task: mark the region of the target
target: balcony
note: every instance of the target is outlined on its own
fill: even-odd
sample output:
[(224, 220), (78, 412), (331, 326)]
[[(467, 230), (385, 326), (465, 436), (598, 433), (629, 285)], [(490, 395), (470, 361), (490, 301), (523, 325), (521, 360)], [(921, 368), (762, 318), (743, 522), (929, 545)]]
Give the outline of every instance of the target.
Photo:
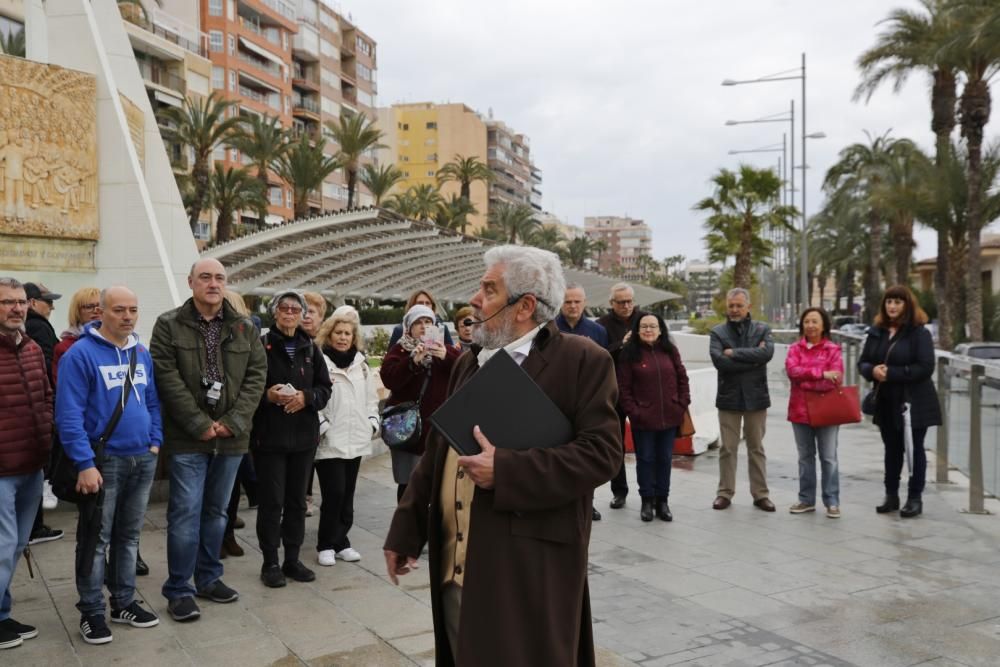
[[(119, 10), (122, 17), (127, 22), (139, 27), (164, 40), (207, 59), (208, 52), (204, 36), (192, 28), (184, 29), (183, 24), (173, 17), (157, 9), (151, 10), (152, 22), (139, 6), (134, 4), (119, 4)], [(178, 29), (170, 29), (174, 26)]]
[(180, 94), (182, 98), (186, 96), (186, 82), (184, 78), (160, 66), (158, 66), (146, 60), (137, 60), (140, 72), (144, 81), (167, 88)]
[(278, 65), (270, 61), (255, 57), (241, 50), (238, 50), (238, 57), (242, 62), (246, 63), (263, 72), (275, 78), (280, 80), (282, 77), (281, 69)]
[(293, 69), (292, 82), (293, 86), (302, 89), (309, 91), (316, 92), (320, 92), (320, 83), (318, 79), (315, 75), (315, 70), (303, 68), (300, 64), (295, 63)]
[(309, 118), (320, 121), (321, 105), (312, 99), (297, 97), (293, 99), (293, 116)]

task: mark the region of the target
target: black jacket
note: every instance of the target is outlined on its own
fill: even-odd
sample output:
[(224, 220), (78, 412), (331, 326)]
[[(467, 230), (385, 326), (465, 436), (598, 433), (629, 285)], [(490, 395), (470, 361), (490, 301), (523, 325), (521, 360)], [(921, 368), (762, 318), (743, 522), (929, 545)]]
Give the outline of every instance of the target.
[[(710, 333), (710, 354), (713, 364), (717, 368), (718, 386), (716, 404), (717, 409), (744, 412), (770, 408), (770, 401), (767, 380), (767, 365), (773, 356), (774, 348), (770, 329), (766, 324), (754, 321), (748, 316), (745, 320), (736, 323), (729, 321), (715, 326)], [(732, 357), (724, 354), (725, 349), (733, 349)]]
[(42, 350), (45, 361), (46, 370), (50, 383), (52, 378), (51, 370), (54, 348), (59, 340), (49, 320), (29, 308), (25, 322), (25, 330), (28, 336), (37, 343)]
[[(319, 427), (318, 412), (324, 408), (331, 396), (332, 385), (322, 352), (305, 332), (299, 327), (292, 338), (295, 344), (294, 360), (290, 358), (285, 348), (286, 336), (274, 328), (261, 338), (267, 358), (267, 375), (264, 394), (254, 416), (250, 444), (252, 450), (266, 452), (290, 452), (306, 450), (317, 447), (319, 440)], [(304, 392), (306, 407), (295, 414), (286, 414), (283, 407), (272, 403), (267, 398), (267, 390), (275, 385), (287, 383)]]
[[(891, 426), (899, 430), (903, 429), (902, 404), (907, 401), (911, 403), (911, 423), (914, 428), (925, 428), (943, 423), (937, 394), (932, 382), (935, 366), (935, 354), (932, 336), (926, 327), (918, 326), (903, 326), (891, 340), (888, 329), (877, 327), (870, 327), (858, 364), (859, 371), (867, 380), (874, 381), (872, 372), (875, 366), (886, 363), (888, 370), (886, 381), (879, 385), (874, 423), (881, 426), (888, 418), (893, 420)], [(888, 347), (895, 341), (890, 353)]]
[(607, 349), (617, 365), (618, 356), (623, 344), (624, 337), (632, 328), (636, 320), (648, 314), (638, 308), (634, 308), (632, 315), (627, 320), (622, 321), (612, 310), (595, 321), (604, 327), (608, 335), (608, 344)]

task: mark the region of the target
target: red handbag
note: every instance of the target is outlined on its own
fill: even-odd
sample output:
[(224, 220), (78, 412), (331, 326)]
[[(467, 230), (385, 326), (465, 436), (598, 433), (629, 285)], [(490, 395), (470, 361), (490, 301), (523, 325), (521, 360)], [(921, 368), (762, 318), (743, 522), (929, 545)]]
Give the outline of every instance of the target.
[(809, 425), (815, 427), (821, 427), (861, 422), (862, 417), (860, 407), (858, 386), (839, 386), (835, 389), (825, 392), (805, 391)]

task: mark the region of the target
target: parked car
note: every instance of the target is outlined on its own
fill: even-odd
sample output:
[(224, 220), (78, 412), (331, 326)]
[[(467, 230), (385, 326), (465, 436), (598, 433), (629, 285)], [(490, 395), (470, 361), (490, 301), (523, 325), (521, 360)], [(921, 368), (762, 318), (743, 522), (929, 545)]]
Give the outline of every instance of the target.
[[(960, 355), (974, 358), (982, 361), (985, 365), (994, 366), (1000, 366), (1000, 342), (971, 342), (957, 345), (952, 352), (956, 355)], [(984, 377), (984, 384), (995, 389), (1000, 389), (1000, 379), (992, 377)]]
[(846, 325), (859, 323), (858, 317), (854, 316), (839, 315), (833, 318), (833, 329), (842, 329)]
[(853, 323), (846, 323), (839, 328), (840, 332), (845, 334), (862, 335), (868, 334), (869, 325), (861, 323), (855, 322)]

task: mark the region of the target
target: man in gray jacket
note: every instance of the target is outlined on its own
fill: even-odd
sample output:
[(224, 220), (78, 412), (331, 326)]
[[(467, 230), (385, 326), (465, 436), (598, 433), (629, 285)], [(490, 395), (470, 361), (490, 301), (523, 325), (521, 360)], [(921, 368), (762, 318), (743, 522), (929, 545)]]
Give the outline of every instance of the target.
[(727, 293), (727, 321), (713, 328), (710, 334), (710, 356), (718, 372), (718, 387), (716, 404), (719, 414), (721, 447), (719, 456), (720, 482), (713, 508), (719, 510), (728, 508), (735, 493), (735, 481), (741, 424), (747, 447), (750, 484), (755, 507), (768, 512), (775, 512), (775, 506), (770, 499), (766, 479), (766, 458), (762, 441), (765, 431), (767, 409), (770, 405), (766, 367), (773, 355), (774, 349), (770, 328), (765, 324), (753, 321), (750, 316), (750, 296), (747, 290), (735, 287)]

